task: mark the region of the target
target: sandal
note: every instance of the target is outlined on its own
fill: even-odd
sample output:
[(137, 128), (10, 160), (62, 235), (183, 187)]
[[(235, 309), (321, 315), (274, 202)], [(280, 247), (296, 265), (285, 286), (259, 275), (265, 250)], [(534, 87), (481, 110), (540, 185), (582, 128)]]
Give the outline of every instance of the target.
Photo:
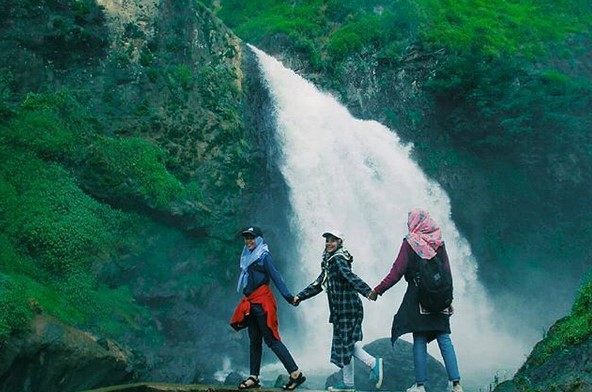
[(299, 376), (296, 378), (289, 377), (289, 382), (283, 386), (283, 389), (286, 390), (292, 391), (294, 390), (300, 385), (306, 381), (306, 377), (304, 376), (302, 372), (301, 372)]
[(244, 380), (239, 384), (238, 389), (253, 389), (258, 388), (261, 386), (259, 380), (252, 376), (249, 376), (248, 378)]

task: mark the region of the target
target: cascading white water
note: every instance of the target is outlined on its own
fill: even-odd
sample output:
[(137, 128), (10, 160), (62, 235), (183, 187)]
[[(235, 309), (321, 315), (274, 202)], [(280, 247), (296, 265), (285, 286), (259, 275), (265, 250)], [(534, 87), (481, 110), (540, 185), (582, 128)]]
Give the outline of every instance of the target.
[[(252, 47), (257, 56), (276, 110), (277, 138), (283, 156), (279, 166), (288, 186), (293, 213), (291, 224), (298, 235), (295, 239), (299, 253), (294, 259), (298, 266), (302, 287), (292, 287), (297, 292), (320, 273), (320, 257), (324, 247), (323, 230), (336, 227), (345, 234), (345, 245), (354, 256), (353, 270), (373, 288), (389, 271), (406, 231), (407, 211), (413, 207), (426, 208), (440, 225), (450, 258), (455, 282), (455, 314), (451, 320), (452, 335), (463, 376), (470, 372), (475, 374), (504, 368), (513, 369), (524, 359), (525, 347), (503, 331), (493, 314), (490, 302), (477, 278), (477, 267), (468, 242), (460, 235), (451, 218), (449, 198), (438, 184), (429, 180), (410, 156), (411, 146), (403, 146), (395, 132), (376, 122), (356, 119), (336, 100), (256, 48)], [(302, 303), (295, 311), (300, 312), (303, 320), (297, 334), (288, 340), (288, 344), (303, 368), (330, 368), (329, 359), (331, 331), (325, 294)], [(375, 303), (364, 300), (365, 316), (363, 327), (365, 343), (389, 336), (392, 317), (399, 305), (407, 284), (402, 280)], [(436, 344), (430, 344), (430, 354), (441, 360)]]

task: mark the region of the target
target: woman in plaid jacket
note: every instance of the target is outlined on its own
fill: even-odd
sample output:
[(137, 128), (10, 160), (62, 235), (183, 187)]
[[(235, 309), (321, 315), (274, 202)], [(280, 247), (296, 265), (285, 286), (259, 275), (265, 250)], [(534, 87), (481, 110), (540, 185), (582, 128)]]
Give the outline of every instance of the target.
[(343, 246), (343, 236), (339, 231), (331, 230), (322, 234), (326, 241), (321, 264), (321, 273), (313, 282), (294, 297), (294, 305), (298, 305), (302, 301), (317, 295), (324, 290), (327, 294), (330, 312), (329, 322), (333, 324), (333, 334), (331, 352), (331, 362), (343, 369), (343, 382), (328, 389), (332, 391), (350, 391), (354, 389), (354, 373), (352, 357), (355, 356), (370, 368), (370, 377), (376, 380), (376, 389), (381, 388), (383, 376), (383, 363), (382, 358), (374, 357), (367, 353), (362, 347), (361, 341), (363, 337), (362, 332), (363, 306), (358, 294), (368, 297), (372, 290), (368, 285), (352, 271), (353, 258)]

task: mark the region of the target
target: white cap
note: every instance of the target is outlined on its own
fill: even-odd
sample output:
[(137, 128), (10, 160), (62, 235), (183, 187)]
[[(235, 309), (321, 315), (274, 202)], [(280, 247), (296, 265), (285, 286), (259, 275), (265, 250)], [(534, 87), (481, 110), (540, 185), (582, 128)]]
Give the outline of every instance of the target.
[(344, 241), (344, 236), (342, 232), (338, 230), (332, 229), (334, 230), (328, 230), (323, 233), (322, 236), (323, 237), (328, 238), (326, 237), (331, 236), (339, 239), (343, 241)]

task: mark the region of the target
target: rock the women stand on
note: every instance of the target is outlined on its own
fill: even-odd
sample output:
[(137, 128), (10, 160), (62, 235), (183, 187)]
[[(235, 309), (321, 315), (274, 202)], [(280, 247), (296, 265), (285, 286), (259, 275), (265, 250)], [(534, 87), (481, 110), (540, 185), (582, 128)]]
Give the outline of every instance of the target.
[(248, 328), (250, 343), (250, 376), (239, 384), (238, 389), (246, 389), (257, 388), (261, 386), (259, 378), (262, 356), (262, 340), (272, 350), (284, 366), (289, 374), (289, 382), (282, 387), (286, 390), (294, 390), (306, 380), (289, 351), (280, 339), (278, 327), (277, 305), (274, 295), (270, 288), (270, 280), (274, 283), (276, 287), (287, 302), (293, 304), (294, 300), (275, 264), (263, 237), (262, 230), (254, 226), (246, 229), (241, 232), (245, 244), (240, 257), (240, 267), (241, 271), (236, 290), (244, 295), (233, 314), (230, 323), (233, 328), (237, 330)]
[(408, 215), (408, 228), (409, 232), (403, 241), (398, 255), (394, 262), (390, 271), (374, 289), (370, 295), (371, 300), (383, 294), (404, 276), (408, 284), (403, 300), (393, 320), (391, 332), (391, 340), (393, 344), (402, 335), (409, 332), (413, 333), (413, 353), (416, 384), (407, 389), (407, 392), (425, 392), (424, 384), (427, 380), (427, 344), (433, 340), (437, 340), (449, 378), (453, 385), (452, 392), (463, 392), (460, 382), (460, 375), (455, 352), (450, 335), (450, 329), (449, 318), (453, 311), (452, 306), (444, 311), (436, 313), (429, 313), (420, 308), (418, 290), (415, 280), (418, 269), (418, 258), (430, 260), (438, 254), (444, 262), (444, 268), (451, 270), (448, 257), (439, 227), (426, 211), (421, 209), (412, 209)]

